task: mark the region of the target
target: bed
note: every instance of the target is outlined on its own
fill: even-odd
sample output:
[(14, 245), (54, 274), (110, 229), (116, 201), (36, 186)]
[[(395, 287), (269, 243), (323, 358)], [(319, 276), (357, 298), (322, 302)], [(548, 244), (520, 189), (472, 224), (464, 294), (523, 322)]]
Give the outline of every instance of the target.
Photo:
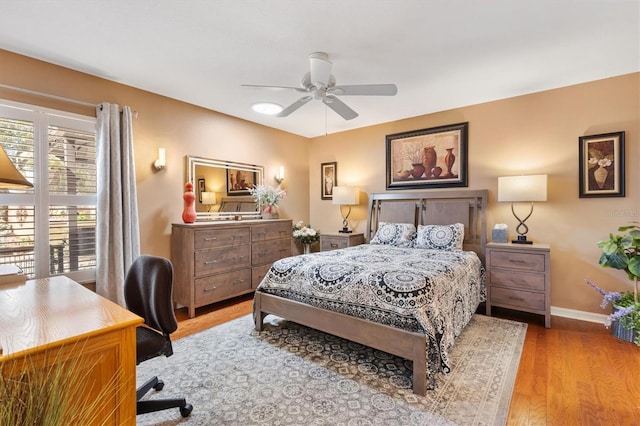
[[(448, 372), (448, 350), (485, 297), (483, 261), (486, 238), (487, 190), (452, 191), (370, 194), (366, 233), (367, 244), (343, 249), (284, 258), (273, 264), (256, 290), (254, 298), (254, 318), (256, 331), (261, 331), (266, 314), (273, 314), (291, 321), (408, 359), (413, 362), (413, 392), (422, 396), (435, 385), (435, 376), (438, 371)], [(435, 246), (425, 235), (434, 230), (452, 232), (453, 238), (446, 239), (446, 243), (455, 247)], [(412, 224), (416, 232), (410, 236)], [(394, 231), (387, 235), (386, 230)]]

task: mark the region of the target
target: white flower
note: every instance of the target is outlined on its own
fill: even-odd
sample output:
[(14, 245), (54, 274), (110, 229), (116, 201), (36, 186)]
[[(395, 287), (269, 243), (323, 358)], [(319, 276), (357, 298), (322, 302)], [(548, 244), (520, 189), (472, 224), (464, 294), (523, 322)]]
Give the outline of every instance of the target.
[(602, 158), (597, 162), (600, 167), (607, 167), (611, 165), (612, 163), (612, 161), (610, 159), (606, 158)]
[(263, 206), (273, 206), (277, 205), (280, 200), (286, 198), (286, 192), (279, 188), (274, 188), (268, 185), (259, 184), (254, 186), (253, 188), (249, 189), (250, 194), (254, 197), (259, 204)]

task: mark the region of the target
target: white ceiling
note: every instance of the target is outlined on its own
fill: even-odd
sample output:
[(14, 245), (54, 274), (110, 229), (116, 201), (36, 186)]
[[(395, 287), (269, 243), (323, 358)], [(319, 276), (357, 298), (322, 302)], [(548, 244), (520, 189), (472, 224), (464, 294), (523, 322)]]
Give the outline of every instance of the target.
[[(411, 117), (438, 111), (640, 71), (640, 1), (634, 0), (263, 0), (3, 0), (0, 9), (0, 44), (1, 48), (300, 135), (310, 137)], [(247, 88), (241, 84), (297, 86), (309, 67), (308, 54), (318, 51), (327, 52), (334, 64), (333, 71), (338, 85), (394, 83), (399, 87), (397, 97), (345, 97), (340, 98), (361, 115), (347, 122), (319, 101), (312, 101), (285, 119), (255, 114), (249, 106), (256, 101), (270, 100), (287, 107), (301, 96), (294, 91)], [(53, 80), (50, 91), (56, 94)]]

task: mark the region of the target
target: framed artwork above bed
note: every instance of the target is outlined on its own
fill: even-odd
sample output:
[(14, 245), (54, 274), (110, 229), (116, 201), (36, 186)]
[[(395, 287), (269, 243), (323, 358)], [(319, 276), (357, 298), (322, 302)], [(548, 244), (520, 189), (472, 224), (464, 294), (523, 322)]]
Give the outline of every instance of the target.
[(400, 189), (460, 187), (468, 187), (468, 122), (442, 126), (394, 134), (386, 136), (386, 190)]

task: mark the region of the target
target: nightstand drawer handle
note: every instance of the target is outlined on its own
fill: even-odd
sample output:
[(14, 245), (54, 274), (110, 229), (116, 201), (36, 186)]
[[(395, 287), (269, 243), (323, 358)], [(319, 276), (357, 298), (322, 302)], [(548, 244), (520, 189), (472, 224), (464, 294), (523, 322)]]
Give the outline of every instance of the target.
[(233, 282), (234, 286), (236, 284), (241, 284), (245, 282), (243, 279), (240, 279)]
[(215, 290), (218, 287), (213, 286), (215, 287), (204, 288), (204, 291), (207, 292)]
[(211, 260), (209, 261), (205, 261), (204, 264), (207, 265), (213, 264), (217, 263), (217, 260)]
[(330, 247), (335, 248), (339, 247), (337, 246), (339, 245), (335, 243), (331, 243), (330, 246)]
[(205, 237), (205, 241), (213, 241), (218, 239), (215, 237)]

